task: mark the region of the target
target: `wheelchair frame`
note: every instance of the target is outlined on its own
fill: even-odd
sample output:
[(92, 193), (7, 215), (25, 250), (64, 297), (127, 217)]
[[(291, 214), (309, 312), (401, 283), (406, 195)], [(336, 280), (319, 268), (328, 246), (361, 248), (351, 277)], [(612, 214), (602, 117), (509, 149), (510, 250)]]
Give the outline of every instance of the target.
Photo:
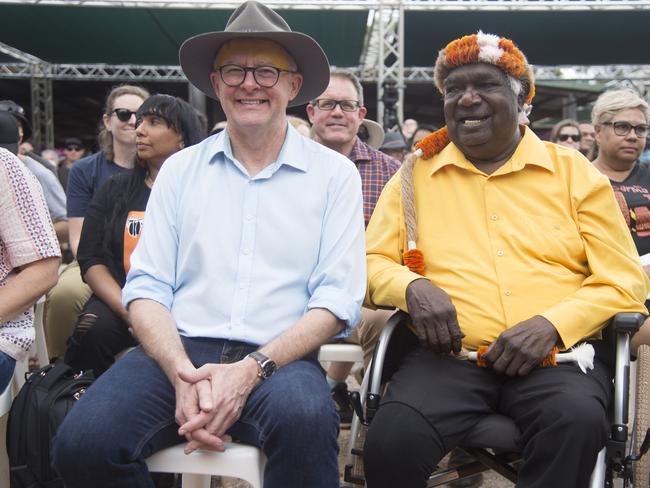
[[(631, 443), (628, 443), (628, 421), (630, 378), (630, 339), (646, 318), (640, 313), (618, 313), (608, 327), (615, 352), (614, 389), (611, 430), (605, 447), (600, 451), (591, 477), (590, 488), (611, 488), (615, 477), (623, 479), (623, 486), (628, 486), (635, 474), (636, 463), (650, 446), (650, 428), (644, 433), (636, 429)], [(344, 478), (346, 482), (359, 486), (365, 486), (362, 467), (363, 443), (365, 439), (365, 430), (372, 420), (380, 404), (383, 385), (384, 365), (391, 339), (398, 325), (408, 319), (406, 312), (398, 311), (384, 326), (378, 342), (368, 371), (364, 377), (360, 392), (351, 392), (351, 401), (355, 411), (350, 436), (350, 445)], [(512, 482), (516, 482), (519, 457), (516, 453), (494, 453), (487, 449), (472, 447), (461, 447), (476, 460), (454, 468), (436, 469), (427, 482), (427, 487), (435, 487), (492, 469)], [(650, 348), (645, 348), (639, 359), (645, 361), (650, 360)], [(632, 486), (645, 488), (649, 485), (647, 479)], [(642, 364), (638, 373), (646, 372), (650, 364)], [(644, 434), (644, 440), (639, 439), (640, 434)]]

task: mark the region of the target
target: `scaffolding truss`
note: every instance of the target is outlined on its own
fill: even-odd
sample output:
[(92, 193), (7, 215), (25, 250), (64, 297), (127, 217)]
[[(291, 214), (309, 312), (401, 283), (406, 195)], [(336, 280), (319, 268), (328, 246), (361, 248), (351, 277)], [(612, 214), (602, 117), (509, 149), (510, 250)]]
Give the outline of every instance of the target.
[[(369, 14), (368, 29), (359, 65), (353, 70), (365, 83), (377, 83), (377, 113), (379, 122), (384, 120), (384, 88), (387, 83), (396, 85), (398, 96), (396, 106), (398, 123), (402, 122), (404, 114), (404, 91), (407, 83), (433, 83), (432, 67), (404, 66), (404, 24), (405, 10), (503, 10), (508, 11), (525, 10), (550, 11), (569, 10), (573, 11), (614, 10), (650, 10), (650, 0), (294, 0), (264, 0), (267, 5), (280, 9), (310, 9), (367, 10)], [(0, 42), (0, 52), (18, 60), (13, 63), (0, 63), (0, 78), (29, 79), (31, 84), (33, 125), (36, 142), (53, 143), (52, 80), (171, 82), (187, 82), (180, 66), (85, 64), (52, 64)], [(633, 87), (644, 95), (650, 93), (650, 65), (633, 66), (621, 65), (602, 66), (535, 66), (536, 79), (542, 81), (582, 81), (615, 84)], [(0, 0), (0, 4), (14, 3), (40, 5), (99, 6), (153, 8), (234, 9), (241, 1), (207, 2), (203, 0)]]

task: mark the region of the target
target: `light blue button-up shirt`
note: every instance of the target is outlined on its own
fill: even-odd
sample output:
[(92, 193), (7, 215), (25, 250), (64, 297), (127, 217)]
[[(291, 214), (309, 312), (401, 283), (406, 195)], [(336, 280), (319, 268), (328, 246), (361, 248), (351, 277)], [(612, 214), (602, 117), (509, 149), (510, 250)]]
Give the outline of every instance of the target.
[(347, 335), (359, 319), (366, 282), (364, 227), (360, 176), (353, 163), (343, 156), (302, 136), (289, 125), (285, 140), (277, 160), (252, 178), (234, 156), (226, 130), (171, 156), (158, 174), (146, 211), (143, 233), (131, 258), (131, 266), (123, 292), (124, 305), (136, 299), (153, 299), (169, 309), (181, 335), (235, 340), (264, 345), (293, 325), (308, 309), (325, 308), (347, 325), (342, 335)]

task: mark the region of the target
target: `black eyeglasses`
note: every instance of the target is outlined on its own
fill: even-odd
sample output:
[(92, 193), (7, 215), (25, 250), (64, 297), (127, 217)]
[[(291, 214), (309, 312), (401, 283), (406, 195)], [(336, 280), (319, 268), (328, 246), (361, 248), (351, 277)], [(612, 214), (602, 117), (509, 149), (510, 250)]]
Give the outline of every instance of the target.
[(569, 138), (573, 140), (575, 142), (580, 142), (581, 138), (581, 134), (562, 134), (558, 135), (558, 141), (566, 142)]
[(241, 85), (244, 81), (248, 72), (252, 72), (255, 82), (259, 85), (265, 88), (271, 88), (277, 84), (281, 72), (295, 73), (295, 71), (288, 70), (270, 66), (245, 67), (232, 64), (220, 66), (216, 69), (220, 74), (222, 80), (227, 86), (234, 87)]
[(357, 110), (360, 106), (360, 102), (355, 100), (344, 100), (322, 99), (318, 99), (312, 102), (312, 106), (317, 106), (320, 110), (329, 111), (333, 111), (338, 104), (344, 112), (353, 112)]
[(136, 115), (136, 112), (123, 108), (117, 108), (113, 110), (112, 110), (111, 114), (115, 114), (118, 119), (122, 122), (128, 122), (131, 118), (131, 117)]
[(626, 122), (604, 122), (600, 125), (608, 125), (612, 126), (615, 134), (619, 136), (625, 136), (629, 134), (632, 129), (633, 129), (636, 135), (641, 138), (646, 136), (648, 132), (648, 125), (645, 124), (633, 125)]
[(65, 148), (66, 150), (71, 151), (81, 151), (83, 148), (81, 146), (75, 145), (67, 145)]

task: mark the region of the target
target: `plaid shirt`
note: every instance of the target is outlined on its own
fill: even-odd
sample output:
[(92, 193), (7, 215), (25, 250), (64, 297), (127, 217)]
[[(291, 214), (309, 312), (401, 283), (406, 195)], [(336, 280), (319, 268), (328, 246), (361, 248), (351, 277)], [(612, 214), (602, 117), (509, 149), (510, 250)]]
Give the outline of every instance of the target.
[(348, 158), (354, 162), (360, 174), (362, 181), (363, 205), (365, 224), (367, 226), (381, 192), (384, 186), (400, 167), (400, 163), (393, 158), (369, 146), (363, 142), (357, 137), (353, 148)]

